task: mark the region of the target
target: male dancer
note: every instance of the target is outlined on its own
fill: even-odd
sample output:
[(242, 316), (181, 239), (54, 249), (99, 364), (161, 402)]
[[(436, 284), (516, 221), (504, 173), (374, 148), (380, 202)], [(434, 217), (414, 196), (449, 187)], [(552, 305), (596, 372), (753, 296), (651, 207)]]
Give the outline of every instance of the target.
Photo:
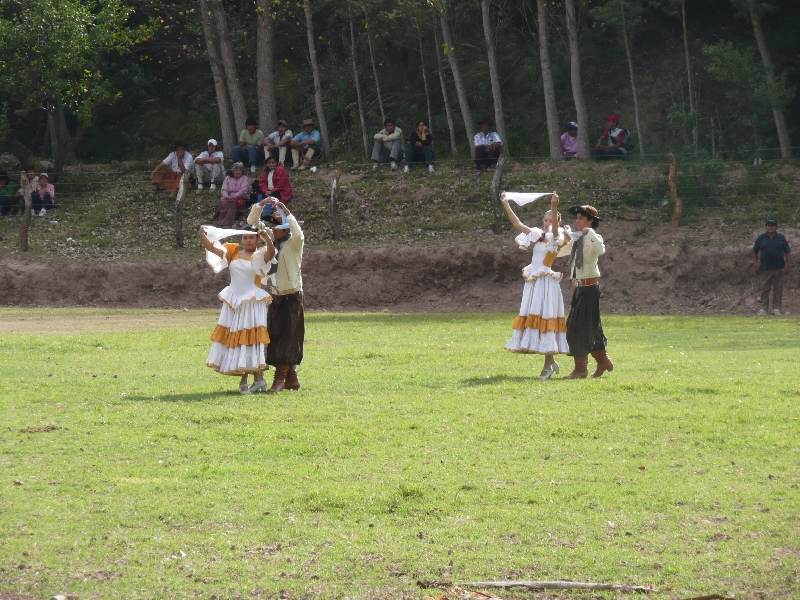
[(269, 307), (267, 323), (270, 340), (266, 350), (266, 363), (275, 367), (273, 383), (267, 393), (276, 393), (282, 390), (297, 390), (301, 387), (295, 367), (302, 362), (304, 335), (304, 313), (301, 268), (304, 243), (304, 235), (297, 221), (285, 204), (269, 196), (253, 206), (248, 217), (248, 224), (257, 224), (266, 204), (271, 202), (274, 212), (266, 219), (273, 224), (274, 244), (277, 254), (277, 265), (272, 265), (269, 290), (273, 299)]
[(613, 364), (605, 350), (607, 341), (602, 328), (599, 303), (600, 299), (598, 258), (605, 253), (605, 247), (602, 237), (595, 232), (601, 220), (596, 209), (589, 205), (570, 207), (569, 212), (576, 216), (575, 229), (572, 235), (574, 241), (570, 257), (570, 273), (575, 289), (572, 297), (571, 308), (567, 321), (567, 340), (575, 365), (574, 370), (566, 378), (574, 379), (588, 377), (588, 353), (592, 355), (597, 362), (597, 368), (592, 377), (601, 377), (605, 371), (613, 371)]

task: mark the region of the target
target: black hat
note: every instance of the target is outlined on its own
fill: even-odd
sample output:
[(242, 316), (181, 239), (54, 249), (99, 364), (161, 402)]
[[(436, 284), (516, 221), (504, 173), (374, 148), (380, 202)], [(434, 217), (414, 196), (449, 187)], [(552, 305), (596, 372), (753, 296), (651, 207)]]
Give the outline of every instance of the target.
[(184, 141), (182, 140), (178, 140), (174, 142), (174, 147), (187, 147), (188, 144)]
[(597, 209), (590, 205), (580, 205), (578, 206), (574, 206), (569, 209), (569, 212), (573, 215), (578, 216), (576, 215), (581, 214), (586, 217), (598, 221), (603, 221), (598, 215)]
[(485, 123), (489, 124), (491, 126), (495, 125), (494, 121), (489, 117), (485, 116), (480, 118), (477, 122), (478, 125)]
[(766, 220), (766, 225), (769, 225), (778, 226), (778, 222), (777, 219), (773, 218), (770, 218)]

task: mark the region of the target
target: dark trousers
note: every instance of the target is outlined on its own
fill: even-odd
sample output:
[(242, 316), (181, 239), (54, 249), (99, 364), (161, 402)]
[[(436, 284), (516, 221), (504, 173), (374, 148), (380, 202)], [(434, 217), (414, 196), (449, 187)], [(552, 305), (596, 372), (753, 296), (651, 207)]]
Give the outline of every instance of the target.
[(591, 352), (605, 350), (607, 341), (603, 331), (600, 313), (600, 293), (599, 284), (576, 287), (573, 293), (570, 312), (566, 323), (567, 327), (567, 332), (566, 336), (570, 351), (569, 355), (576, 357), (588, 356)]
[(251, 165), (256, 165), (258, 158), (263, 156), (263, 146), (248, 145), (246, 148), (236, 145), (233, 150), (233, 158), (234, 162), (248, 163)]
[(606, 160), (611, 159), (626, 158), (626, 153), (621, 149), (603, 149), (601, 150), (597, 150), (595, 157), (598, 160)]
[(8, 215), (12, 209), (17, 208), (19, 204), (18, 197), (6, 195), (7, 194), (0, 194), (0, 214), (4, 215)]
[(435, 159), (435, 152), (431, 146), (423, 146), (419, 147), (415, 146), (405, 146), (405, 161), (407, 166), (413, 163), (424, 163), (427, 165), (431, 165)]
[(781, 269), (771, 269), (769, 270), (763, 270), (759, 276), (760, 284), (760, 304), (764, 310), (768, 310), (769, 306), (769, 302), (770, 288), (772, 291), (772, 304), (773, 310), (782, 308), (782, 294), (783, 274)]
[(291, 294), (283, 295), (274, 294), (268, 309), (268, 330), (270, 341), (266, 351), (266, 363), (274, 366), (283, 365), (299, 365), (303, 360), (304, 326), (304, 305), (302, 292), (296, 292)]
[(501, 148), (490, 149), (483, 146), (475, 147), (475, 163), (477, 168), (481, 169), (496, 165), (500, 155)]
[(48, 210), (52, 210), (54, 208), (54, 204), (50, 194), (46, 193), (41, 197), (38, 191), (31, 194), (32, 206), (34, 210), (38, 211), (44, 208)]

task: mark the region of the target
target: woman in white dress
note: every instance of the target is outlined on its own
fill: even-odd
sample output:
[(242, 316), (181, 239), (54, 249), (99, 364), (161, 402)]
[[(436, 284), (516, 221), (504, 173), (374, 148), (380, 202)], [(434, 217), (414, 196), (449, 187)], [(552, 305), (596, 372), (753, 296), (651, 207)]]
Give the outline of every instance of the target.
[[(552, 271), (551, 266), (557, 256), (566, 254), (571, 243), (564, 228), (556, 226), (555, 236), (552, 230), (552, 216), (550, 210), (544, 215), (543, 228), (530, 228), (523, 224), (510, 207), (507, 198), (503, 194), (501, 201), (513, 226), (522, 233), (515, 240), (523, 250), (533, 245), (532, 262), (522, 270), (525, 282), (519, 315), (513, 322), (513, 335), (504, 348), (515, 353), (525, 353), (544, 354), (546, 359), (539, 379), (545, 380), (560, 371), (554, 356), (558, 354), (568, 354), (569, 348), (566, 339), (566, 327), (563, 298), (559, 283), (563, 274)], [(560, 213), (557, 217), (560, 226)]]
[[(213, 344), (207, 360), (207, 366), (222, 374), (240, 377), (240, 393), (248, 394), (266, 390), (267, 386), (262, 374), (267, 367), (264, 358), (269, 339), (267, 331), (267, 304), (271, 296), (261, 288), (261, 278), (266, 276), (276, 254), (268, 228), (259, 231), (253, 226), (247, 226), (241, 232), (242, 247), (234, 243), (222, 244), (209, 238), (205, 227), (201, 227), (199, 234), (201, 242), (207, 251), (207, 260), (216, 273), (228, 267), (231, 277), (230, 285), (223, 289), (218, 296), (223, 303), (218, 323), (211, 337)], [(254, 374), (254, 384), (248, 388), (248, 374)], [(266, 245), (258, 250), (259, 236), (265, 241)], [(208, 228), (215, 233), (226, 232), (213, 228)]]

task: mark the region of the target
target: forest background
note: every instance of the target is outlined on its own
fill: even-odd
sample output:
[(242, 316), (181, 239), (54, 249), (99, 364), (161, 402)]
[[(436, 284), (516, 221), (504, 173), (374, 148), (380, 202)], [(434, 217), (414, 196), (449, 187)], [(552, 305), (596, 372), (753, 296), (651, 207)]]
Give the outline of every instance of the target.
[(668, 152), (700, 154), (716, 158), (789, 158), (800, 141), (799, 107), (800, 7), (795, 0), (449, 0), (369, 0), (215, 0), (159, 2), (148, 0), (0, 0), (0, 137), (3, 149), (25, 163), (31, 156), (54, 157), (56, 175), (68, 162), (161, 159), (179, 137), (198, 152), (210, 136), (220, 139), (228, 156), (246, 116), (255, 116), (267, 134), (280, 116), (296, 131), (305, 117), (320, 121), (328, 158), (362, 160), (385, 116), (393, 116), (408, 134), (418, 118), (430, 118), (440, 159), (452, 154), (466, 159), (477, 116), (493, 117), (512, 157), (560, 157), (556, 141), (566, 121), (578, 120), (591, 147), (602, 132), (606, 115), (617, 112), (631, 133), (634, 155), (644, 156)]

